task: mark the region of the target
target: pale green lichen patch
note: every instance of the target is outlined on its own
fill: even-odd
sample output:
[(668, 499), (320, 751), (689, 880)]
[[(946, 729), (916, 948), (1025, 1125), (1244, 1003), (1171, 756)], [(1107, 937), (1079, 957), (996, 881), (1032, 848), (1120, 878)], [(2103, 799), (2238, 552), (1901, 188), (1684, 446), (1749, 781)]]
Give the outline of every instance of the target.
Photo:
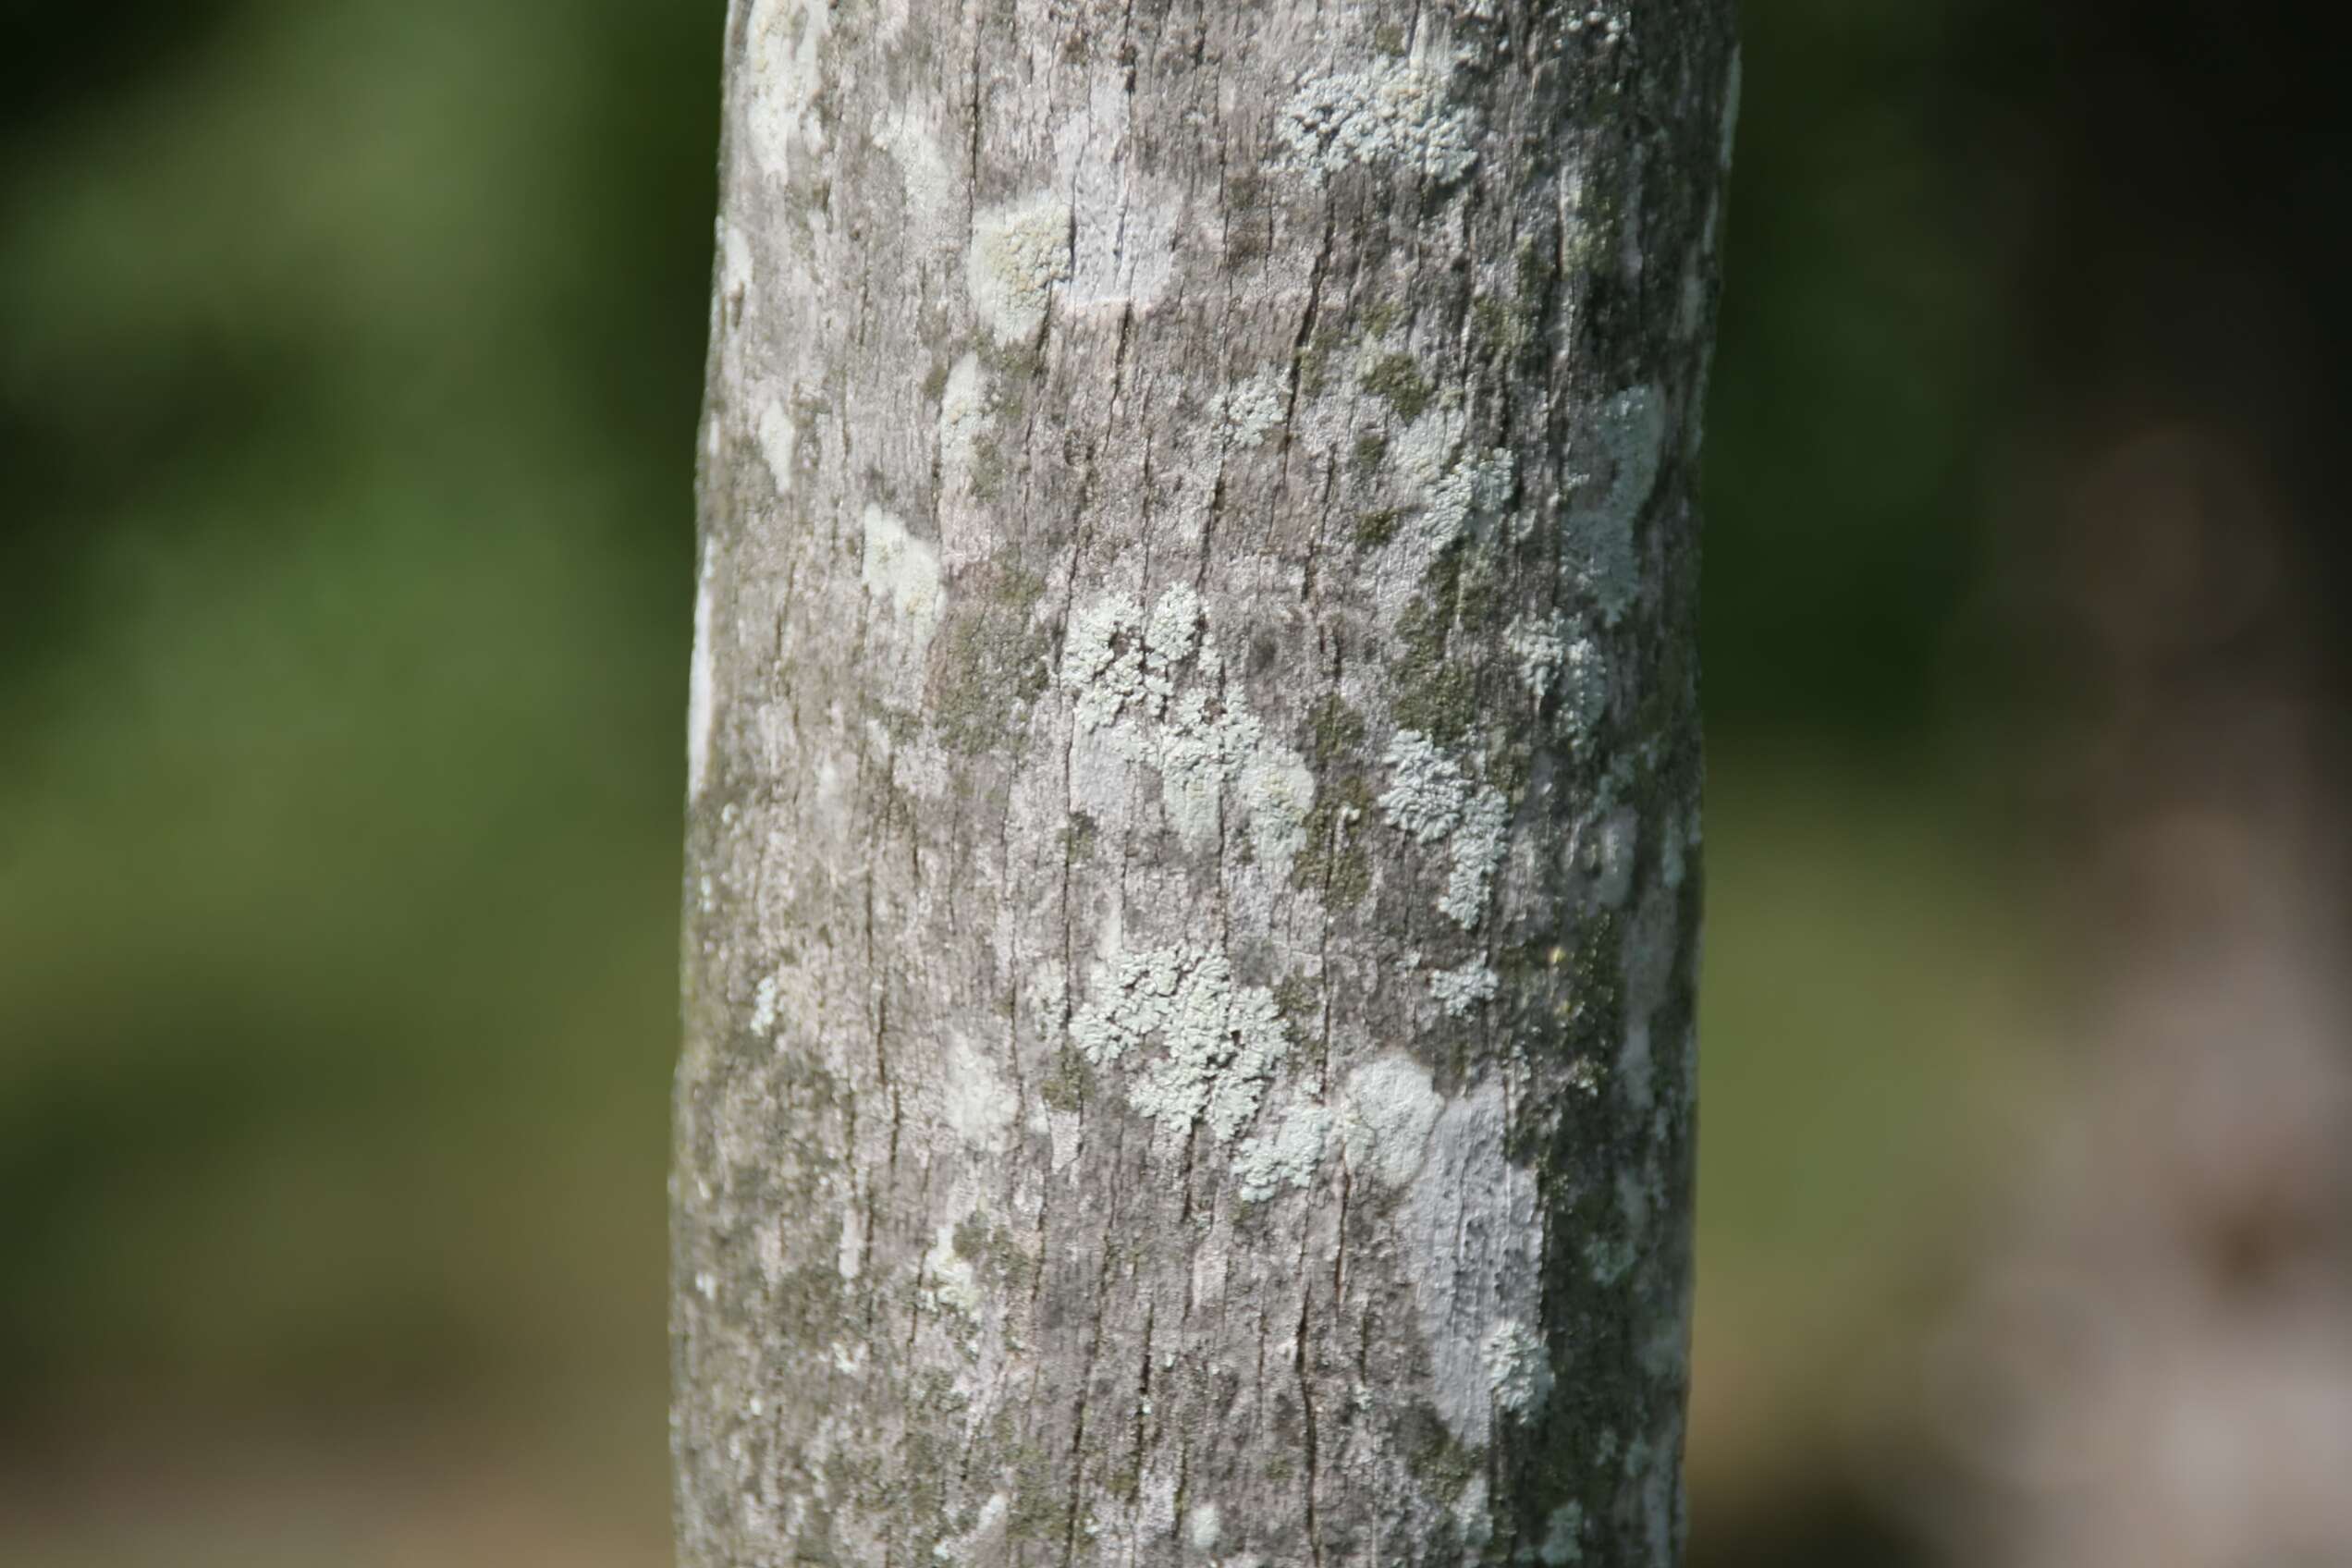
[(1465, 1446), (1483, 1447), (1490, 1440), (1497, 1404), (1487, 1350), (1497, 1324), (1539, 1322), (1545, 1225), (1536, 1171), (1509, 1158), (1505, 1096), (1501, 1083), (1491, 1078), (1448, 1103), (1429, 1131), (1426, 1157), (1408, 1185), (1399, 1237), (1400, 1255), (1420, 1260), (1412, 1280), (1428, 1355), (1430, 1400), (1450, 1432)]
[(986, 428), (989, 407), (988, 384), (976, 354), (968, 352), (956, 361), (948, 372), (940, 394), (939, 432), (941, 468), (952, 478), (969, 482), (979, 440)]
[(1563, 623), (1556, 617), (1541, 620), (1524, 616), (1514, 619), (1505, 631), (1505, 645), (1516, 664), (1522, 683), (1538, 699), (1547, 695), (1567, 655)]
[(789, 495), (792, 489), (798, 433), (797, 425), (780, 401), (771, 398), (762, 403), (753, 434), (778, 495)]
[(1511, 815), (1507, 797), (1491, 786), (1473, 784), (1462, 765), (1420, 731), (1400, 730), (1382, 757), (1392, 781), (1378, 802), (1392, 827), (1425, 845), (1448, 839), (1452, 859), (1446, 888), (1439, 901), (1439, 911), (1465, 929), (1476, 925), (1483, 917), (1494, 874), (1507, 849)]
[(1247, 825), (1249, 849), (1278, 880), (1289, 878), (1297, 854), (1306, 846), (1315, 797), (1314, 776), (1295, 751), (1272, 737), (1225, 674), (1221, 655), (1204, 631), (1204, 603), (1194, 590), (1181, 583), (1165, 591), (1147, 614), (1133, 596), (1114, 594), (1086, 606), (1072, 618), (1060, 675), (1073, 699), (1073, 717), (1081, 733), (1104, 732), (1116, 755), (1160, 773), (1163, 809), (1177, 836), (1191, 847), (1204, 847), (1217, 840), (1228, 794)]
[(973, 1263), (959, 1252), (955, 1243), (955, 1224), (944, 1221), (937, 1228), (934, 1244), (923, 1260), (923, 1301), (933, 1309), (968, 1321), (977, 1317), (986, 1301)]
[(776, 1026), (778, 981), (775, 974), (762, 976), (755, 986), (753, 1008), (748, 1024), (750, 1032), (757, 1038), (766, 1040)]
[(1480, 1350), (1493, 1403), (1500, 1411), (1525, 1418), (1540, 1410), (1552, 1387), (1552, 1372), (1541, 1336), (1522, 1321), (1507, 1320), (1498, 1323), (1482, 1341)]
[(1506, 511), (1516, 490), (1516, 457), (1508, 447), (1463, 448), (1464, 418), (1454, 404), (1442, 400), (1415, 415), (1386, 447), (1400, 498), (1419, 508), (1414, 527), (1397, 537), (1413, 542), (1423, 558), (1431, 558), (1459, 537), (1472, 522), (1488, 522)]
[(1578, 457), (1586, 466), (1571, 476), (1574, 486), (1563, 517), (1574, 567), (1607, 624), (1615, 625), (1634, 605), (1641, 585), (1636, 528), (1660, 475), (1668, 435), (1666, 403), (1655, 388), (1646, 385), (1626, 389), (1608, 398), (1589, 425)]
[(1540, 701), (1558, 688), (1562, 730), (1573, 744), (1583, 745), (1606, 711), (1609, 696), (1607, 669), (1599, 644), (1562, 616), (1537, 619), (1523, 616), (1513, 619), (1505, 633), (1506, 648), (1515, 662), (1522, 683)]
[(832, 6), (823, 0), (755, 0), (747, 22), (750, 92), (745, 112), (751, 149), (760, 166), (778, 178), (787, 177), (795, 144), (817, 152), (825, 145), (823, 125), (812, 109), (824, 82), (823, 50), (831, 27)]
[(903, 107), (887, 120), (876, 140), (888, 151), (899, 168), (910, 228), (920, 236), (937, 231), (950, 213), (955, 184), (937, 145), (917, 115)]
[(1394, 1052), (1374, 1060), (1352, 1074), (1345, 1086), (1340, 1118), (1340, 1133), (1349, 1168), (1370, 1174), (1392, 1187), (1405, 1186), (1421, 1168), (1431, 1133), (1443, 1109), (1443, 1100), (1435, 1093), (1429, 1072), (1409, 1056)]
[(1279, 370), (1268, 366), (1240, 382), (1222, 389), (1211, 399), (1208, 414), (1212, 425), (1225, 434), (1235, 447), (1245, 449), (1259, 446), (1268, 433), (1286, 419), (1287, 396), (1284, 377)]
[(1446, 889), (1439, 900), (1439, 911), (1465, 929), (1476, 926), (1483, 917), (1493, 876), (1505, 854), (1511, 815), (1505, 796), (1491, 787), (1481, 787), (1464, 803), (1452, 840), (1452, 860)]
[(1377, 802), (1392, 826), (1426, 845), (1444, 837), (1459, 824), (1469, 787), (1461, 766), (1423, 734), (1409, 729), (1399, 731), (1392, 739), (1382, 761), (1391, 773), (1392, 784)]
[(870, 503), (863, 513), (861, 578), (867, 595), (891, 611), (902, 627), (908, 643), (917, 650), (927, 644), (938, 620), (944, 597), (937, 552), (934, 545), (912, 534), (898, 517)]
[(1464, 1016), (1498, 993), (1499, 979), (1495, 972), (1481, 960), (1472, 960), (1455, 968), (1432, 973), (1428, 981), (1431, 994), (1448, 1016)]
[(1053, 287), (1071, 276), (1070, 207), (1060, 197), (1047, 193), (985, 211), (975, 221), (965, 266), (966, 288), (976, 313), (999, 342), (1013, 343), (1031, 337), (1041, 324)]
[(1130, 1104), (1169, 1133), (1181, 1136), (1204, 1121), (1219, 1143), (1229, 1143), (1255, 1118), (1268, 1081), (1289, 1053), (1289, 1031), (1268, 987), (1237, 986), (1223, 952), (1181, 944), (1122, 956), (1096, 980), (1096, 996), (1071, 1022), (1072, 1037), (1088, 1061), (1100, 1070), (1119, 1065), (1131, 1051), (1157, 1038), (1158, 1051), (1130, 1081)]
[(1264, 1202), (1285, 1187), (1303, 1189), (1311, 1183), (1320, 1165), (1333, 1118), (1327, 1107), (1301, 1103), (1285, 1113), (1269, 1132), (1243, 1139), (1234, 1153), (1233, 1169), (1241, 1198), (1247, 1202)]
[(1476, 161), (1476, 125), (1468, 110), (1449, 103), (1449, 78), (1416, 62), (1381, 58), (1358, 70), (1315, 74), (1302, 82), (1284, 108), (1276, 126), (1276, 167), (1303, 176), (1317, 186), (1345, 168), (1396, 166), (1441, 185), (1461, 178)]
[(1562, 1504), (1548, 1516), (1544, 1537), (1536, 1552), (1545, 1568), (1563, 1568), (1581, 1562), (1583, 1555), (1582, 1540), (1584, 1525), (1584, 1513), (1580, 1504), (1573, 1501)]
[(1193, 656), (1200, 644), (1202, 601), (1191, 587), (1178, 583), (1163, 593), (1147, 618), (1142, 605), (1131, 595), (1115, 594), (1094, 602), (1073, 616), (1064, 645), (1060, 680), (1074, 695), (1073, 717), (1083, 731), (1109, 729), (1130, 711), (1144, 718), (1160, 718), (1174, 689), (1176, 668)]

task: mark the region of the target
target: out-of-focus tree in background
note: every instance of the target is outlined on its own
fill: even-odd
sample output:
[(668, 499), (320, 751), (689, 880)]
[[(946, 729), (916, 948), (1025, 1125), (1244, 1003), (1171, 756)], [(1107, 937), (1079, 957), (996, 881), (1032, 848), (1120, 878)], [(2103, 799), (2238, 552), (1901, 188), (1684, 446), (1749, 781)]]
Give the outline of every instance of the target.
[[(717, 0), (135, 0), (78, 7), (18, 0), (0, 21), (0, 1561), (43, 1564), (650, 1564), (667, 1555), (663, 1224), (696, 402), (707, 312), (720, 10)], [(2331, 60), (2288, 11), (2162, 0), (1752, 0), (1709, 462), (1709, 888), (1693, 1512), (1700, 1563), (2323, 1564), (2352, 1561), (2352, 1245), (2342, 752), (2352, 545), (2341, 522), (2352, 169)]]

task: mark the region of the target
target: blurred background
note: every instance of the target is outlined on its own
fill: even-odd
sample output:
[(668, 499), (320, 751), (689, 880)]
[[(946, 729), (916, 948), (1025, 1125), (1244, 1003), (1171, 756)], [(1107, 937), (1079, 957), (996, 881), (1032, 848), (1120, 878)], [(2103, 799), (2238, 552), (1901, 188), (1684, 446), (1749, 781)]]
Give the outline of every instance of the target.
[[(692, 551), (691, 470), (709, 276), (721, 0), (0, 0), (0, 1561), (11, 1564), (640, 1565), (667, 1562), (663, 1196)], [(2290, 8), (2182, 0), (1753, 0), (1708, 465), (1710, 793), (1697, 1381), (1690, 1454), (1697, 1564), (2317, 1567), (2352, 1563), (2352, 1124), (2345, 839), (2352, 537), (2342, 526), (2352, 188), (2339, 67)]]

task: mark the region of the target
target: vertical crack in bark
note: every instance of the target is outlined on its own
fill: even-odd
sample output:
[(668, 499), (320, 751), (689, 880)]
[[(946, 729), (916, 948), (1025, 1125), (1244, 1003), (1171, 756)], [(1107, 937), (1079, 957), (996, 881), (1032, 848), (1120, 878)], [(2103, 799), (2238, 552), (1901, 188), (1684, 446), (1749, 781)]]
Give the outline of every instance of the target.
[[(1116, 1251), (1112, 1239), (1117, 1208), (1115, 1202), (1096, 1237), (1101, 1250), (1086, 1353), (1080, 1371), (1068, 1457), (1069, 1479), (1065, 1494), (1067, 1510), (1062, 1568), (1071, 1568), (1075, 1560), (1077, 1536), (1084, 1492), (1086, 1422), (1094, 1376), (1107, 1326), (1112, 1268)], [(1114, 1194), (1118, 1191), (1118, 1176), (1123, 1162), (1123, 1134), (1115, 1139), (1111, 1155)]]
[(1312, 1562), (1319, 1568), (1324, 1559), (1317, 1506), (1319, 1482), (1317, 1422), (1308, 1364), (1310, 1288), (1305, 1283), (1307, 1276), (1303, 1244), (1299, 1268), (1301, 1285), (1300, 1313), (1295, 1333), (1292, 1364), (1302, 1407), (1305, 1518)]

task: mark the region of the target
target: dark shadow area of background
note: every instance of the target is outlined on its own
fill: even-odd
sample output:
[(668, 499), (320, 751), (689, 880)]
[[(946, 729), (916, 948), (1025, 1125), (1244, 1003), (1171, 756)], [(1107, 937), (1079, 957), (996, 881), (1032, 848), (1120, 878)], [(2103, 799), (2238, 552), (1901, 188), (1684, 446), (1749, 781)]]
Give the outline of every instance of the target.
[[(691, 466), (707, 308), (720, 6), (634, 0), (139, 0), (80, 6), (0, 5), (0, 1560), (35, 1563), (642, 1563), (666, 1560), (663, 1194), (692, 539)], [(2264, 823), (2242, 777), (2200, 763), (2202, 721), (2162, 728), (2147, 712), (2296, 713), (2295, 740), (2245, 769), (2290, 794), (2306, 865), (2335, 867), (2352, 545), (2339, 514), (2352, 195), (2337, 67), (2289, 8), (2081, 0), (1752, 0), (1708, 467), (1707, 673), (1712, 764), (1694, 1524), (1700, 1565), (2027, 1560), (1964, 1524), (2019, 1505), (1943, 1450), (1931, 1366), (2003, 1222), (1998, 1190), (2039, 1117), (2093, 1090), (2111, 993), (2146, 946), (2110, 829), (2156, 800)], [(2340, 884), (2321, 876), (2296, 949), (2335, 958)]]

